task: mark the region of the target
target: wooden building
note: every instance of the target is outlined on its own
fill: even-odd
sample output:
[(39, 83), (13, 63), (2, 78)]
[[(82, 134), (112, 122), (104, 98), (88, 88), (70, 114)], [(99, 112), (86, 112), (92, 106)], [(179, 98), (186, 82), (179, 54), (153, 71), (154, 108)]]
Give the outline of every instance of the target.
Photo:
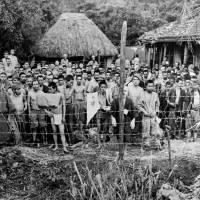
[(154, 66), (154, 64), (161, 64), (166, 55), (171, 66), (177, 62), (181, 64), (193, 64), (198, 67), (200, 63), (200, 26), (199, 17), (190, 19), (186, 19), (183, 21), (178, 20), (164, 25), (154, 30), (144, 33), (139, 39), (145, 46), (145, 57), (146, 63), (150, 66)]

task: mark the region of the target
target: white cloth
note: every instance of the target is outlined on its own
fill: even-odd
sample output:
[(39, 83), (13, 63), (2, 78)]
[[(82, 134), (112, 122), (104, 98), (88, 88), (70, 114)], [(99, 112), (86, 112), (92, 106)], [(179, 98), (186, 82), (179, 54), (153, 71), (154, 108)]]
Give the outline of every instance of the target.
[(63, 124), (62, 121), (62, 114), (53, 114), (53, 124), (55, 125), (59, 125)]
[(135, 117), (131, 122), (130, 126), (132, 130), (135, 128)]
[(112, 101), (113, 101), (112, 94), (112, 90), (109, 88), (107, 88), (106, 91), (106, 97), (109, 105), (111, 105)]
[(180, 91), (182, 91), (178, 88), (176, 88), (176, 98), (175, 103), (178, 104), (179, 103), (180, 95)]
[(111, 122), (113, 127), (116, 127), (117, 125), (116, 119), (112, 116), (111, 117)]
[(198, 91), (194, 91), (194, 107), (196, 107), (200, 105), (200, 96)]
[(87, 96), (87, 123), (88, 125), (90, 121), (95, 115), (100, 108), (99, 100), (98, 98), (98, 94), (97, 92), (95, 93), (88, 93)]

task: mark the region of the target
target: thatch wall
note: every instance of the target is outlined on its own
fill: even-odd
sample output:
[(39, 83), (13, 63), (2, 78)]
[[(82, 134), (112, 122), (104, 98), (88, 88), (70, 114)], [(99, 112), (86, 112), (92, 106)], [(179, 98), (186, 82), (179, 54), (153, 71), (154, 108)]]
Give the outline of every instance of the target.
[(92, 55), (97, 55), (99, 50), (102, 56), (113, 56), (118, 53), (116, 48), (111, 42), (94, 23), (83, 14), (79, 13), (63, 13), (58, 20), (49, 30), (44, 36), (36, 45), (33, 49), (33, 51), (37, 56), (49, 58), (55, 58), (62, 57), (65, 52), (69, 57), (73, 57), (82, 56), (88, 57)]

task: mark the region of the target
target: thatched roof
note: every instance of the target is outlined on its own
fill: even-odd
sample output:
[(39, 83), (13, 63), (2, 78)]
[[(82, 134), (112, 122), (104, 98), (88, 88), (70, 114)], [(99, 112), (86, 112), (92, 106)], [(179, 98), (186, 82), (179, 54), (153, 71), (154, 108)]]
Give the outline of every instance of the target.
[(37, 55), (41, 57), (53, 58), (62, 57), (65, 52), (69, 57), (87, 56), (86, 57), (93, 55), (91, 54), (97, 55), (97, 52), (100, 51), (102, 56), (113, 56), (118, 53), (116, 48), (111, 42), (95, 24), (83, 14), (79, 13), (65, 13), (60, 16), (57, 22), (53, 25), (33, 49), (33, 52)]
[(148, 43), (163, 42), (173, 42), (184, 41), (193, 40), (195, 41), (200, 39), (200, 28), (199, 17), (191, 19), (188, 19), (181, 23), (181, 22), (177, 20), (177, 21), (166, 24), (154, 30), (144, 33), (139, 39), (140, 41)]

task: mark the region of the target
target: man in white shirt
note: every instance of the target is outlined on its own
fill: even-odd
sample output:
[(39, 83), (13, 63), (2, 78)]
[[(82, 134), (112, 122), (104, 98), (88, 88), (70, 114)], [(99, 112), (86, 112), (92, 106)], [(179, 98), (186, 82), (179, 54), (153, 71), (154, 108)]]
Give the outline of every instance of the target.
[(6, 50), (4, 53), (4, 58), (2, 58), (2, 60), (4, 67), (7, 66), (7, 59), (9, 58), (9, 54)]
[(11, 49), (9, 57), (11, 61), (12, 65), (14, 68), (18, 67), (19, 63), (18, 64), (18, 59), (15, 55), (15, 50), (13, 49)]

